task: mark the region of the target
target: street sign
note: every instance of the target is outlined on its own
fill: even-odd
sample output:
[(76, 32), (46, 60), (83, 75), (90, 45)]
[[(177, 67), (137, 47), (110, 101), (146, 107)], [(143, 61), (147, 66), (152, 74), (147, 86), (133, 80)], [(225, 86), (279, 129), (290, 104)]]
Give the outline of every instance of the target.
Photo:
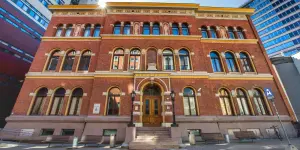
[(265, 96), (266, 94), (267, 99), (272, 101), (272, 99), (273, 101), (275, 97), (274, 96), (270, 88), (264, 88)]

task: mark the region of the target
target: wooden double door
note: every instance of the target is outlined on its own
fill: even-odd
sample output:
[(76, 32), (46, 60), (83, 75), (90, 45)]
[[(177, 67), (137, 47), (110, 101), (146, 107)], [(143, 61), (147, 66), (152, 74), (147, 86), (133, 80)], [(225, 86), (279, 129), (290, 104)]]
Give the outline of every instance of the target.
[(161, 102), (161, 96), (144, 96), (143, 101), (143, 125), (146, 126), (161, 126), (162, 121), (162, 117), (161, 115), (162, 111)]

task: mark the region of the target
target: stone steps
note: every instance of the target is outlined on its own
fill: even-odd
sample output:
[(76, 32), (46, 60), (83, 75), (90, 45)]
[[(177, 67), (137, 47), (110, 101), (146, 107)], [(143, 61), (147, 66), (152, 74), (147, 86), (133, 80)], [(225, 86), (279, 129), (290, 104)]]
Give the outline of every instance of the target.
[(140, 128), (136, 128), (136, 135), (137, 135), (135, 140), (129, 143), (129, 149), (134, 149), (138, 150), (149, 149), (147, 150), (154, 149), (178, 149), (179, 147), (179, 141), (177, 140), (172, 139), (170, 135), (170, 128), (164, 127), (138, 127)]

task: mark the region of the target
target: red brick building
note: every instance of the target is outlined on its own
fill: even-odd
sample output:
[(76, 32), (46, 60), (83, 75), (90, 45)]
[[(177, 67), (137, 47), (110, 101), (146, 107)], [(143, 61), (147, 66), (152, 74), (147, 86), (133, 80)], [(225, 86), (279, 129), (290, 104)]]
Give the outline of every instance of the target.
[(88, 135), (106, 135), (114, 132), (117, 136), (117, 140), (122, 142), (130, 135), (127, 125), (130, 121), (130, 116), (132, 108), (132, 91), (136, 93), (133, 103), (133, 118), (136, 128), (149, 126), (170, 127), (172, 123), (172, 103), (170, 95), (171, 91), (175, 91), (175, 109), (176, 121), (179, 126), (172, 129), (172, 137), (178, 134), (181, 139), (186, 140), (188, 135), (188, 130), (200, 131), (204, 133), (218, 132), (232, 136), (233, 131), (251, 130), (261, 137), (270, 138), (270, 127), (278, 124), (274, 109), (264, 95), (263, 88), (271, 88), (275, 94), (275, 102), (290, 136), (295, 135), (292, 123), (294, 115), (290, 105), (285, 97), (249, 16), (253, 13), (254, 9), (204, 7), (194, 4), (142, 3), (108, 3), (104, 10), (95, 5), (59, 6), (48, 6), (54, 11), (53, 16), (28, 74), (13, 110), (13, 115), (7, 118), (6, 129), (32, 129), (34, 138), (42, 138), (46, 135), (70, 134), (75, 136)]

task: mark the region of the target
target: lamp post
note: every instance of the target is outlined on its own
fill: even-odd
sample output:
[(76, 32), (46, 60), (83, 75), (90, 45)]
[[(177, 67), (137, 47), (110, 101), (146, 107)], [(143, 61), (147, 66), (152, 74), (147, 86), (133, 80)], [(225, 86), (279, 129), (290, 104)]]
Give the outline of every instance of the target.
[(178, 124), (176, 124), (175, 115), (175, 108), (174, 104), (175, 100), (175, 92), (172, 90), (170, 94), (172, 102), (172, 105), (173, 109), (172, 107), (173, 113), (172, 112), (173, 116), (173, 124), (172, 122), (171, 127), (178, 127)]
[(133, 91), (132, 90), (131, 97), (132, 103), (131, 116), (131, 120), (129, 124), (128, 123), (128, 127), (135, 127), (135, 124), (133, 122), (133, 104), (135, 99), (136, 93)]

